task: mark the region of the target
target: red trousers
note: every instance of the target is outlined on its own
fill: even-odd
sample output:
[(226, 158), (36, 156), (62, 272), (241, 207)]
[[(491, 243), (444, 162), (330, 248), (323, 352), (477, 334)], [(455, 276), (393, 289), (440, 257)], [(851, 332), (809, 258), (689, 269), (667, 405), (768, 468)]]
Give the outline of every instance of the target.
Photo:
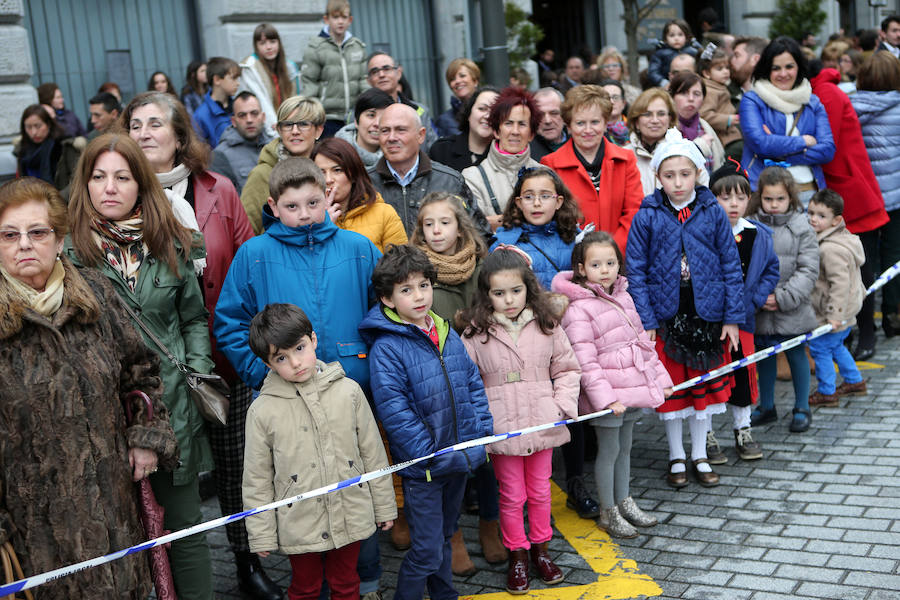
[(323, 579), (328, 582), (332, 600), (358, 600), (360, 581), (357, 571), (357, 562), (360, 549), (360, 542), (355, 542), (340, 548), (324, 552), (289, 555), (292, 571), (291, 583), (287, 591), (289, 600), (319, 600)]

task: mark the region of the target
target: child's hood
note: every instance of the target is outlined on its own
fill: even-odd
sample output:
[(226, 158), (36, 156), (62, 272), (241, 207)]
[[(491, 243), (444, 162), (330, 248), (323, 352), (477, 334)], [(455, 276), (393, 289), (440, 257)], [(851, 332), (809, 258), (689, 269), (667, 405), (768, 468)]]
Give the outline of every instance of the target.
[[(360, 333), (365, 343), (371, 347), (378, 338), (385, 334), (399, 335), (419, 340), (424, 334), (414, 325), (403, 322), (394, 310), (379, 302), (369, 310), (369, 311), (358, 327)], [(439, 340), (439, 349), (443, 352), (444, 345), (449, 335), (450, 329), (450, 323), (432, 311), (428, 312), (434, 321)]]
[(590, 283), (586, 284), (598, 293), (592, 291), (579, 284), (572, 282), (573, 271), (560, 271), (553, 279), (551, 287), (553, 291), (565, 295), (571, 301), (590, 299), (596, 299), (598, 294), (608, 297), (613, 297), (627, 289), (627, 279), (619, 274), (613, 286), (612, 294), (608, 294), (600, 285)]
[(798, 235), (810, 228), (806, 215), (800, 210), (795, 210), (785, 213), (772, 215), (764, 212), (760, 209), (757, 214), (755, 219), (773, 229), (779, 227), (787, 227), (794, 233)]
[(858, 265), (862, 265), (865, 261), (865, 257), (863, 247), (859, 237), (851, 233), (847, 230), (844, 221), (834, 227), (826, 229), (817, 234), (817, 240), (820, 245), (820, 249), (824, 249), (823, 246), (829, 244), (836, 244), (846, 249)]
[(339, 362), (326, 363), (317, 359), (316, 364), (317, 371), (308, 381), (301, 383), (295, 383), (285, 380), (274, 371), (270, 371), (263, 383), (260, 394), (290, 400), (296, 398), (298, 394), (304, 395), (316, 388), (320, 394), (325, 392), (336, 382), (344, 378), (345, 374), (343, 369)]

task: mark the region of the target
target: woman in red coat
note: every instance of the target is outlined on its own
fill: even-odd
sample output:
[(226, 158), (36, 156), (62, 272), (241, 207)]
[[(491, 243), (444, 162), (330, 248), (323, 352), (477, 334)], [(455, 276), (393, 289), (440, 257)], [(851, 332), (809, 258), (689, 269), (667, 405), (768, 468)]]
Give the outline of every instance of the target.
[[(878, 243), (877, 230), (889, 220), (880, 188), (871, 166), (856, 113), (848, 96), (837, 85), (840, 81), (840, 74), (836, 69), (826, 68), (815, 74), (815, 67), (810, 64), (810, 79), (813, 93), (820, 99), (827, 113), (836, 149), (833, 159), (822, 166), (827, 187), (836, 191), (843, 197), (845, 204), (843, 216), (849, 231), (860, 236), (865, 252), (865, 263), (861, 268), (863, 283), (868, 287), (875, 279), (873, 266), (878, 259)], [(875, 346), (874, 295), (868, 295), (858, 316), (859, 340), (853, 356), (858, 360), (867, 360), (873, 356)]]
[[(180, 219), (195, 219), (194, 223), (182, 223), (203, 233), (207, 255), (200, 281), (211, 329), (212, 319), (225, 277), (239, 246), (254, 234), (237, 192), (228, 178), (208, 170), (209, 147), (196, 136), (186, 109), (176, 97), (166, 93), (147, 92), (134, 97), (124, 110), (120, 121), (144, 152)], [(211, 339), (216, 372), (228, 381), (232, 391), (227, 426), (209, 425), (208, 429), (216, 470), (217, 493), (223, 515), (243, 511), (241, 490), (246, 412), (252, 400), (252, 390), (240, 381), (229, 362), (216, 348), (215, 339)], [(245, 525), (239, 521), (226, 525), (227, 538), (235, 554), (240, 588), (257, 598), (282, 598), (281, 589), (265, 575), (255, 554), (250, 552)]]
[(584, 224), (593, 223), (597, 229), (612, 234), (620, 248), (625, 248), (632, 219), (639, 208), (643, 198), (643, 190), (635, 156), (632, 151), (607, 142), (604, 137), (606, 126), (612, 111), (612, 104), (606, 91), (597, 85), (583, 85), (570, 89), (562, 106), (562, 115), (572, 137), (560, 148), (540, 161), (555, 171), (574, 195), (584, 216)]

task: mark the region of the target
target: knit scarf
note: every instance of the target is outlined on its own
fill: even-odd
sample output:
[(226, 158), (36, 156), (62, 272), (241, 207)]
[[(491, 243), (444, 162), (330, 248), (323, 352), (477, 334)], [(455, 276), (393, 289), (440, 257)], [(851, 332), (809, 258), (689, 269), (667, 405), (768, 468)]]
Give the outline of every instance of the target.
[(427, 256), (437, 272), (437, 282), (446, 285), (459, 285), (471, 278), (477, 263), (474, 240), (469, 239), (460, 251), (450, 256), (435, 252), (425, 244), (420, 246)]
[(695, 115), (688, 119), (683, 119), (679, 114), (678, 119), (678, 129), (682, 132), (684, 139), (693, 140), (702, 134), (702, 130), (700, 124), (700, 118), (699, 113), (695, 113)]
[(110, 221), (102, 218), (94, 217), (91, 224), (92, 233), (95, 244), (103, 251), (106, 262), (121, 276), (133, 293), (135, 289), (140, 269), (149, 251), (143, 239), (143, 223), (141, 206), (139, 204), (134, 213), (130, 218), (118, 221)]
[(809, 103), (812, 92), (810, 83), (807, 79), (803, 79), (801, 83), (795, 88), (788, 90), (782, 90), (778, 88), (768, 80), (761, 79), (753, 82), (752, 89), (768, 106), (780, 112), (787, 114), (793, 114), (800, 110), (804, 105)]
[[(185, 198), (188, 188), (188, 180), (191, 174), (190, 170), (183, 164), (179, 164), (170, 171), (163, 173), (157, 173), (157, 178), (163, 188), (170, 203), (174, 214), (179, 223), (183, 226), (194, 231), (201, 231), (194, 210), (191, 205)], [(193, 259), (195, 274), (202, 275), (206, 265), (206, 258)]]
[(27, 154), (23, 152), (21, 159), (24, 171), (21, 175), (27, 175), (36, 177), (52, 184), (54, 180), (55, 173), (51, 164), (52, 153), (55, 146), (56, 142), (52, 137), (49, 137), (39, 145), (32, 147)]
[(15, 294), (21, 298), (24, 303), (43, 316), (50, 317), (60, 308), (64, 295), (64, 282), (65, 270), (61, 261), (57, 259), (46, 283), (43, 291), (38, 291), (12, 276), (0, 265), (0, 272)]
[(526, 307), (522, 311), (515, 320), (510, 319), (501, 313), (493, 312), (493, 320), (507, 331), (512, 338), (513, 342), (517, 344), (520, 333), (528, 323), (534, 319), (533, 311)]
[(617, 145), (624, 146), (628, 143), (629, 131), (627, 123), (621, 119), (618, 122), (607, 124), (607, 129), (612, 138), (612, 141)]

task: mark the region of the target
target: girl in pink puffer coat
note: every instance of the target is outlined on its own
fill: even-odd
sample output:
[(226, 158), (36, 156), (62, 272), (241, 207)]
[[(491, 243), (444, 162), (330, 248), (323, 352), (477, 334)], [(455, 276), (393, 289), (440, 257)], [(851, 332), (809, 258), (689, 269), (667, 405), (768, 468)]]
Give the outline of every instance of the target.
[(651, 409), (662, 404), (673, 384), (643, 326), (627, 288), (628, 282), (622, 274), (623, 257), (613, 238), (607, 232), (591, 232), (573, 248), (572, 259), (573, 271), (562, 271), (553, 278), (552, 290), (568, 297), (571, 302), (561, 322), (582, 368), (579, 412), (584, 415), (610, 408), (614, 412), (589, 421), (595, 428), (598, 450), (595, 466), (595, 479), (602, 511), (597, 524), (613, 537), (635, 537), (638, 533), (634, 526), (648, 527), (656, 524), (657, 520), (639, 509), (629, 492), (630, 456), (633, 426), (643, 409)]
[[(576, 415), (581, 372), (573, 350), (546, 293), (531, 270), (529, 255), (514, 247), (500, 245), (483, 263), (473, 304), (464, 317), (468, 326), (463, 334), (463, 342), (481, 374), (493, 419), (495, 433), (503, 433), (526, 427), (559, 421)], [(563, 577), (561, 570), (551, 561), (546, 545), (552, 536), (550, 479), (553, 448), (570, 441), (568, 429), (560, 426), (491, 444), (488, 448), (499, 485), (500, 526), (504, 545), (511, 551), (506, 590), (518, 595), (528, 590), (528, 553), (540, 577), (547, 584), (559, 583)], [(529, 534), (525, 533), (523, 507), (528, 502)]]

